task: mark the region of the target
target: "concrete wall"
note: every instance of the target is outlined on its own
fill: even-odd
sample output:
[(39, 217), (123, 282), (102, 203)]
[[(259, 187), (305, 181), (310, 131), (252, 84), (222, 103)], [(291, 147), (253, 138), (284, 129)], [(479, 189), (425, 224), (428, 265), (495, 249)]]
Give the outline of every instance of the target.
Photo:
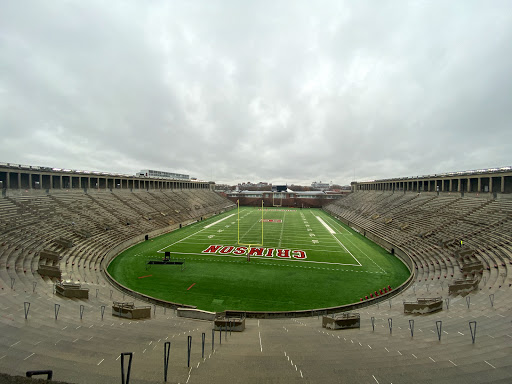
[(419, 303), (410, 302), (412, 303), (404, 303), (404, 313), (411, 314), (423, 314), (435, 312), (442, 310), (443, 306), (443, 300), (437, 302), (423, 303), (419, 302)]
[(195, 319), (212, 321), (214, 320), (216, 316), (216, 312), (210, 312), (197, 309), (187, 308), (177, 308), (177, 316), (180, 317), (191, 318)]

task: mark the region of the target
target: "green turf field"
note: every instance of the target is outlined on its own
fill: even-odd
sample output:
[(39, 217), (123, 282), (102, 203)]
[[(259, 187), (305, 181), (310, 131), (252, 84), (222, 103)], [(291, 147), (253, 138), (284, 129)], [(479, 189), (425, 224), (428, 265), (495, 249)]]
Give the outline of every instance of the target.
[[(196, 306), (201, 309), (212, 311), (233, 310), (254, 310), (269, 311), (313, 309), (341, 305), (359, 301), (361, 297), (388, 286), (397, 287), (408, 278), (409, 272), (406, 266), (397, 258), (319, 209), (261, 208), (241, 207), (239, 211), (233, 210), (137, 245), (127, 250), (114, 259), (108, 267), (109, 273), (121, 284), (139, 292), (162, 299)], [(186, 261), (183, 265), (147, 265), (148, 260), (162, 260), (166, 251), (171, 252), (171, 260)], [(248, 261), (248, 252), (252, 253)]]

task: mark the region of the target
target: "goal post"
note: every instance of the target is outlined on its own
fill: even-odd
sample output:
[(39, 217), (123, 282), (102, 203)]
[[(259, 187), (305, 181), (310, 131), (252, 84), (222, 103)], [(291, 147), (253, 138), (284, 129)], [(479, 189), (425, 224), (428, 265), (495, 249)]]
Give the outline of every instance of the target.
[[(261, 226), (261, 241), (255, 242), (245, 243), (241, 241), (240, 232), (240, 207), (239, 200), (237, 200), (237, 221), (238, 225), (237, 234), (237, 244), (240, 245), (248, 246), (249, 248), (253, 246), (263, 246), (264, 232), (263, 226), (264, 222), (264, 203), (262, 199), (261, 210), (261, 220), (260, 218)], [(247, 261), (250, 261), (250, 257), (248, 253), (247, 257)], [(242, 235), (242, 239), (243, 237), (245, 235)]]

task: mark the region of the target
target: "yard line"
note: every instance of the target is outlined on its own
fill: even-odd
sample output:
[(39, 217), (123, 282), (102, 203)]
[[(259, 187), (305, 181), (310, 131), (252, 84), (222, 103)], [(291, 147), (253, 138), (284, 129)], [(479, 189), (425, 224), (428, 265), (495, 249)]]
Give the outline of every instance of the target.
[(387, 274), (387, 272), (382, 268), (371, 258), (363, 251), (356, 245), (347, 237), (346, 236), (346, 240), (350, 242), (356, 248), (362, 253), (371, 261), (384, 273)]
[(261, 353), (262, 351), (262, 345), (261, 338), (261, 334), (259, 331), (259, 335), (260, 349)]
[(372, 376), (377, 384), (379, 384), (379, 382), (375, 377), (373, 374)]
[[(347, 253), (349, 253), (354, 259), (358, 264), (353, 266), (362, 266), (362, 265), (358, 260), (346, 247), (335, 235), (336, 233), (331, 229), (328, 226), (319, 216), (315, 216), (325, 227), (330, 229), (331, 230), (329, 231), (331, 235), (341, 247), (345, 249)], [(348, 265), (352, 265), (354, 264), (345, 264)]]
[(450, 360), (447, 360), (455, 366), (457, 366), (455, 363)]
[(334, 234), (336, 233), (322, 218), (318, 216), (316, 216), (316, 217), (321, 224), (325, 227), (330, 234)]
[(497, 368), (488, 362), (484, 360), (485, 364), (486, 363), (493, 368), (495, 369)]
[(36, 353), (33, 353), (31, 354), (25, 358), (23, 359), (26, 360), (35, 354)]
[[(251, 259), (263, 259), (271, 261), (275, 261), (296, 262), (302, 264), (306, 263), (323, 264), (331, 265), (348, 266), (360, 267), (362, 264), (349, 264), (339, 263), (325, 262), (309, 260), (300, 260), (286, 259), (270, 258), (262, 256), (261, 257), (257, 256), (251, 256)], [(207, 253), (208, 256), (228, 257), (235, 258), (242, 258), (246, 259), (248, 255), (237, 255), (225, 254)], [(172, 254), (189, 255), (200, 255), (202, 256), (206, 254), (194, 252), (172, 252)], [(370, 272), (366, 271), (356, 271), (359, 272)], [(381, 273), (380, 271), (375, 273)], [(383, 274), (388, 274), (384, 272)]]
[(161, 249), (156, 252), (159, 253), (163, 253), (165, 249), (166, 249), (191, 237), (205, 230), (207, 228), (203, 228), (195, 232), (190, 235), (183, 238), (173, 243), (168, 245)]
[(279, 238), (278, 247), (281, 248), (282, 241), (284, 228), (285, 224), (283, 223), (285, 222), (286, 210), (283, 214), (282, 222), (283, 222), (281, 226), (281, 232)]
[(97, 365), (99, 366), (104, 360), (103, 358)]
[(219, 220), (218, 220), (215, 222), (205, 226), (204, 229), (207, 229), (217, 224), (218, 223), (223, 221), (235, 215), (236, 214), (232, 214), (230, 215), (225, 217)]

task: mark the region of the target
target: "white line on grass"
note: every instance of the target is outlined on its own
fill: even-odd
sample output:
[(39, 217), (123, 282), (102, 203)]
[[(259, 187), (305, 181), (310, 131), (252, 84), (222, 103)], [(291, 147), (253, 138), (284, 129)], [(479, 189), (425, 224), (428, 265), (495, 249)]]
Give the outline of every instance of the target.
[[(349, 264), (339, 263), (325, 262), (309, 260), (297, 260), (285, 258), (271, 258), (263, 256), (255, 256), (251, 255), (251, 259), (263, 259), (273, 261), (282, 261), (302, 263), (306, 263), (325, 264), (329, 265), (352, 266), (356, 266), (360, 267), (362, 264)], [(226, 254), (204, 253), (200, 253), (178, 252), (171, 252), (174, 254), (189, 255), (212, 256), (228, 257), (237, 258), (247, 258), (247, 255), (234, 255)]]
[[(162, 253), (166, 252), (164, 250), (193, 236), (207, 229), (207, 227), (203, 227), (203, 228), (195, 232), (190, 235), (183, 238), (173, 243), (168, 245), (161, 249), (156, 252), (158, 253)], [(234, 215), (234, 214), (231, 215), (227, 217), (230, 217)], [(222, 219), (218, 221), (221, 221), (225, 219)], [(214, 222), (213, 224), (215, 224)]]
[(233, 214), (229, 215), (208, 225), (204, 226), (204, 229), (210, 228), (212, 226), (216, 225), (216, 224), (225, 220), (235, 215), (236, 214)]
[(362, 253), (371, 261), (379, 268), (382, 272), (387, 274), (387, 272), (382, 268), (371, 258), (363, 251), (348, 238), (347, 237), (347, 241), (348, 241), (356, 248)]
[(286, 214), (286, 210), (283, 214), (283, 216), (282, 220), (283, 224), (281, 226), (281, 230), (279, 238), (278, 247), (281, 248), (283, 233), (284, 229), (284, 225)]
[(326, 223), (325, 222), (321, 217), (317, 216), (316, 217), (321, 224), (325, 227), (330, 234), (335, 234), (336, 232)]
[[(358, 264), (353, 266), (362, 266), (362, 265), (358, 260), (345, 246), (335, 235), (337, 233), (331, 229), (319, 216), (316, 216), (316, 217), (328, 230), (333, 238), (337, 241), (339, 245), (347, 251), (354, 259)], [(348, 265), (352, 265), (354, 264), (350, 264)]]

